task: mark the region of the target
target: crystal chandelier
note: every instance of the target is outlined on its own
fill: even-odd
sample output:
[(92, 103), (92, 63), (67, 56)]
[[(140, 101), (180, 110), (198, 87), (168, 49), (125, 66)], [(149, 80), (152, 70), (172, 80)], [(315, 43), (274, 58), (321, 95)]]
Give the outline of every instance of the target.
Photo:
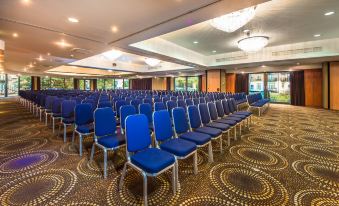
[(106, 59), (111, 60), (115, 60), (121, 56), (122, 54), (122, 52), (117, 50), (112, 50), (102, 53), (102, 57), (103, 55)]
[(145, 63), (152, 67), (153, 67), (159, 64), (160, 62), (160, 60), (152, 58), (145, 58)]
[(238, 11), (215, 18), (211, 20), (210, 19), (210, 24), (217, 29), (230, 33), (235, 31), (247, 24), (250, 20), (254, 18), (255, 14), (255, 11), (256, 7), (254, 6), (252, 7), (246, 8)]
[(256, 52), (264, 48), (268, 43), (269, 37), (265, 36), (252, 36), (250, 37), (248, 33), (248, 37), (245, 38), (238, 41), (238, 48), (239, 48), (244, 51), (249, 53), (254, 52)]

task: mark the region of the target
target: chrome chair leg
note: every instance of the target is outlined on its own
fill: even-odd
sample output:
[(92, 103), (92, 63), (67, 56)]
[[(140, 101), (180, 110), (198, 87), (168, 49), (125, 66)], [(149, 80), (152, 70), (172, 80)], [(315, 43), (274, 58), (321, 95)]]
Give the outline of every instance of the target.
[(174, 164), (174, 165), (172, 169), (172, 187), (173, 195), (175, 195), (177, 188), (177, 183), (176, 185), (177, 181), (178, 174), (177, 171), (178, 173), (177, 167), (178, 169), (178, 165), (177, 160)]
[(222, 135), (218, 138), (220, 138), (220, 143), (219, 141), (220, 145), (220, 152), (222, 155), (223, 149), (222, 144), (223, 138), (222, 140)]
[(95, 149), (95, 143), (93, 143), (91, 151), (90, 161), (92, 161), (94, 157)]
[(228, 130), (228, 148), (230, 145), (230, 130)]
[(83, 135), (79, 134), (79, 152), (80, 158), (82, 155), (82, 136)]
[(197, 151), (195, 151), (193, 159), (194, 170), (194, 174), (196, 175), (198, 171), (197, 160)]
[(104, 149), (104, 178), (108, 177), (107, 176), (107, 150)]
[(209, 142), (208, 147), (208, 155), (209, 157), (208, 158), (210, 163), (214, 162), (213, 157), (212, 142)]
[(143, 192), (144, 206), (147, 206), (148, 205), (147, 198), (147, 175), (143, 172), (142, 171), (143, 179)]
[(64, 143), (66, 143), (66, 134), (67, 126), (68, 125), (64, 124)]
[(119, 190), (121, 190), (123, 185), (124, 178), (126, 174), (127, 170), (127, 163), (128, 165), (127, 161), (124, 165), (123, 169), (119, 183), (118, 191)]
[(236, 129), (237, 125), (235, 125), (234, 128), (234, 140), (237, 140), (237, 127)]
[(52, 129), (54, 135), (55, 132), (55, 118), (52, 117)]

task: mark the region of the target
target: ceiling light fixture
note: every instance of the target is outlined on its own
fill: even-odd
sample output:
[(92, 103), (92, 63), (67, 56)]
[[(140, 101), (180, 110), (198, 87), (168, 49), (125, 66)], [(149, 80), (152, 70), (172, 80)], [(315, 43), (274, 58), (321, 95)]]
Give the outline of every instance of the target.
[(315, 34), (314, 37), (316, 37), (316, 38), (321, 36), (321, 34)]
[(211, 52), (215, 53), (218, 51), (214, 50)]
[(16, 37), (17, 39), (18, 35), (17, 33), (13, 33), (12, 35), (15, 39)]
[(31, 62), (28, 66), (29, 68), (33, 68), (34, 67), (32, 63)]
[(268, 43), (269, 37), (265, 36), (250, 36), (250, 33), (247, 33), (247, 37), (238, 41), (238, 48), (239, 48), (244, 51), (250, 53), (256, 52), (262, 50)]
[(117, 26), (112, 26), (111, 29), (112, 32), (114, 33), (118, 32), (118, 30)]
[(115, 60), (121, 56), (122, 54), (122, 52), (118, 50), (112, 50), (102, 53), (102, 56), (111, 61), (114, 60)]
[(110, 70), (109, 68), (108, 72), (112, 72), (111, 68)]
[(267, 66), (263, 65), (261, 67), (265, 68)]
[(45, 60), (41, 55), (36, 59), (39, 61), (44, 61)]
[(157, 66), (160, 62), (160, 60), (152, 58), (145, 58), (145, 60), (144, 60), (146, 64), (147, 64), (152, 67), (153, 67)]
[(197, 41), (192, 42), (195, 44), (196, 44), (200, 43)]
[(335, 12), (333, 11), (329, 11), (331, 12), (327, 12), (323, 15), (328, 16), (335, 14)]
[(222, 31), (230, 33), (235, 31), (247, 24), (250, 21), (254, 18), (255, 14), (256, 7), (254, 6), (252, 7), (246, 8), (238, 11), (215, 18), (211, 20), (210, 19), (210, 24), (217, 29), (221, 30)]
[(63, 48), (72, 46), (72, 45), (68, 43), (63, 39), (61, 41), (54, 43), (57, 45)]
[(68, 20), (69, 22), (74, 23), (78, 23), (79, 21), (79, 20), (73, 17), (69, 17)]

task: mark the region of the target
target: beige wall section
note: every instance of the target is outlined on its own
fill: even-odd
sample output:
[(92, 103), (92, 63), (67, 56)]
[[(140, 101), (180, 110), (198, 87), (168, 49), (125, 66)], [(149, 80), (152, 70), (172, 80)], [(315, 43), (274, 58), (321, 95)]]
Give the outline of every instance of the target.
[(152, 90), (164, 90), (168, 89), (166, 87), (166, 77), (159, 77), (157, 78), (152, 78)]
[(331, 62), (330, 65), (330, 109), (335, 110), (339, 110), (339, 62)]
[(220, 80), (221, 78), (221, 86), (220, 91), (222, 92), (226, 92), (226, 71), (225, 70), (221, 70), (220, 74), (221, 72)]
[(329, 81), (328, 76), (328, 64), (326, 61), (324, 64), (323, 62), (322, 75), (322, 87), (323, 91), (322, 92), (323, 108), (328, 109), (329, 105), (328, 98), (328, 79)]
[(220, 91), (220, 82), (221, 84), (220, 70), (208, 70), (207, 73), (207, 91), (210, 92), (215, 92)]

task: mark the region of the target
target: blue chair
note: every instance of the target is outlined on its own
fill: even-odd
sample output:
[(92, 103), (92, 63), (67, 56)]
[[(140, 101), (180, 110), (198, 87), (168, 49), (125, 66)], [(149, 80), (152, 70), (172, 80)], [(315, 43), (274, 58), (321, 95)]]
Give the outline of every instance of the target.
[(178, 107), (178, 105), (176, 101), (173, 101), (171, 100), (166, 102), (167, 109), (170, 114), (170, 115), (172, 119), (172, 109)]
[(90, 161), (91, 160), (92, 162), (95, 150), (95, 146), (99, 147), (99, 148), (103, 149), (104, 153), (104, 178), (108, 177), (107, 176), (107, 152), (116, 150), (121, 147), (125, 145), (125, 139), (123, 135), (119, 134), (116, 133), (116, 128), (115, 113), (112, 108), (108, 107), (104, 108), (99, 108), (95, 110), (94, 115), (94, 142), (92, 146), (91, 155)]
[(91, 104), (93, 112), (96, 108), (97, 106), (97, 105), (96, 101), (93, 99), (86, 99), (84, 100), (80, 103), (85, 104)]
[(147, 118), (149, 123), (149, 127), (152, 131), (153, 129), (153, 125), (152, 112), (152, 108), (151, 104), (145, 103), (141, 104), (139, 106), (139, 114), (143, 114), (146, 115)]
[(204, 97), (200, 97), (199, 100), (199, 104), (204, 103), (206, 103), (206, 101)]
[[(177, 159), (185, 159), (193, 155), (194, 174), (197, 174), (197, 150), (196, 152), (197, 147), (195, 143), (185, 140), (181, 138), (175, 138), (173, 133), (171, 119), (168, 111), (164, 110), (154, 112), (153, 117), (154, 131), (156, 143), (157, 147), (170, 153), (176, 156)], [(177, 173), (179, 172), (178, 165), (176, 167)], [(178, 174), (177, 174), (176, 178), (179, 182)]]
[(115, 106), (117, 114), (117, 117), (120, 118), (120, 107), (124, 105), (128, 105), (128, 103), (124, 100), (119, 100), (115, 102)]
[(155, 111), (166, 110), (165, 104), (162, 102), (155, 102), (154, 105), (154, 109)]
[(193, 98), (193, 105), (197, 105), (196, 106), (200, 103), (199, 98)]
[(112, 108), (113, 105), (112, 104), (109, 100), (107, 101), (103, 101), (98, 103), (98, 108), (103, 108), (107, 107)]
[(172, 168), (172, 184), (174, 195), (177, 189), (176, 182), (176, 157), (169, 153), (160, 149), (151, 147), (151, 138), (148, 127), (148, 121), (146, 116), (142, 114), (133, 115), (126, 118), (126, 145), (127, 161), (124, 166), (119, 185), (119, 190), (121, 190), (128, 166), (132, 167), (141, 173), (143, 177), (143, 195), (144, 205), (147, 206), (148, 205), (147, 196), (147, 178), (148, 176), (152, 177), (157, 176), (166, 171)]
[(48, 96), (46, 97), (45, 106), (45, 124), (47, 127), (48, 123), (48, 117), (51, 116), (52, 116), (52, 108), (53, 102), (56, 97), (54, 96)]
[(121, 133), (124, 134), (125, 132), (125, 121), (128, 116), (131, 115), (137, 114), (135, 107), (131, 105), (124, 105), (120, 107), (120, 125)]
[[(74, 126), (74, 112), (76, 105), (76, 101), (72, 100), (64, 100), (61, 105), (61, 123), (63, 124), (64, 128), (64, 142), (65, 144), (67, 135), (66, 137), (67, 126)], [(60, 127), (59, 125), (59, 129), (60, 131)]]
[(211, 136), (207, 134), (192, 131), (189, 126), (188, 122), (187, 121), (185, 112), (183, 108), (177, 107), (179, 108), (174, 108), (172, 111), (174, 127), (174, 131), (175, 131), (177, 137), (190, 141), (196, 144), (199, 149), (208, 145), (209, 161), (209, 162), (213, 162), (213, 154), (212, 149)]
[(143, 99), (143, 102), (141, 103), (145, 103), (143, 104), (147, 103), (151, 105), (152, 105), (153, 101), (152, 103), (152, 98), (147, 98)]
[[(93, 114), (92, 105), (88, 103), (84, 103), (84, 104), (77, 105), (75, 108), (75, 130), (74, 130), (79, 136), (79, 155), (82, 156), (83, 136), (87, 136), (93, 134), (94, 130), (93, 119)], [(74, 142), (74, 132), (73, 134), (73, 138), (72, 142)]]
[(52, 106), (52, 113), (51, 118), (52, 116), (52, 121), (53, 135), (55, 131), (55, 120), (60, 119), (61, 119), (61, 106), (63, 99), (61, 98), (58, 98), (54, 99)]
[[(221, 110), (218, 102), (216, 102), (216, 105), (218, 113), (219, 118), (223, 119), (230, 120), (237, 122), (237, 127), (239, 124), (239, 132), (241, 135), (241, 123), (242, 123), (244, 119), (240, 117), (231, 115), (228, 105), (227, 100), (222, 100), (221, 102), (222, 108)], [(234, 136), (236, 140), (236, 129)]]
[(135, 107), (137, 113), (139, 113), (139, 105), (141, 104), (141, 100), (137, 99), (132, 99), (134, 100), (131, 100), (130, 104)]
[(191, 99), (185, 99), (185, 104), (186, 102), (187, 107), (193, 105), (194, 105), (193, 100)]

